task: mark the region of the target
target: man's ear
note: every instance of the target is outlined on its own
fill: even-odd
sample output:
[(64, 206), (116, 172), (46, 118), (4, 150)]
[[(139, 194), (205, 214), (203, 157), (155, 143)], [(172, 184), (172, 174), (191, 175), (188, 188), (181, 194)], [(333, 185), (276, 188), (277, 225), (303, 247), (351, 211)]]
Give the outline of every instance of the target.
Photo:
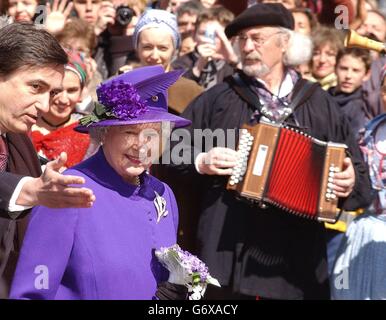
[(364, 82), (370, 79), (371, 75), (371, 69), (370, 67), (366, 74), (362, 80), (362, 82)]
[(283, 33), (282, 35), (281, 33), (281, 41), (280, 45), (282, 49), (283, 52), (286, 52), (288, 49), (290, 41), (291, 35), (287, 33)]

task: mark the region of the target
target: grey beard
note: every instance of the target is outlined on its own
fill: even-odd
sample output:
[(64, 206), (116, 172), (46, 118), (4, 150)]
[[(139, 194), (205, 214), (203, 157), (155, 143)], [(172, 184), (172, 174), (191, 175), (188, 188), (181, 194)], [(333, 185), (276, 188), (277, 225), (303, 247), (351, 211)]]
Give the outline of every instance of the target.
[(251, 77), (258, 78), (267, 74), (270, 70), (270, 69), (267, 65), (263, 64), (259, 64), (261, 65), (255, 66), (256, 65), (243, 66), (243, 70), (245, 74)]

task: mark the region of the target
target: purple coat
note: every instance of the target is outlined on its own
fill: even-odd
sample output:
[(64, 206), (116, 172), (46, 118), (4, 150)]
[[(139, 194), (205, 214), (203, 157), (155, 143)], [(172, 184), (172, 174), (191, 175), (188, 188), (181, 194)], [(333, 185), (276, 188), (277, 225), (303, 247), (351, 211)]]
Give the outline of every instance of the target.
[[(101, 149), (96, 155), (71, 169), (65, 173), (83, 176), (86, 180), (86, 187), (91, 188), (96, 196), (96, 200), (92, 208), (84, 209), (51, 209), (44, 207), (37, 207), (33, 211), (21, 252), (11, 290), (11, 298), (44, 299), (153, 299), (157, 288), (157, 283), (167, 280), (168, 272), (160, 264), (154, 254), (154, 249), (175, 244), (178, 221), (178, 211), (174, 195), (168, 186), (155, 178), (145, 173), (141, 175), (141, 187), (136, 187), (125, 182), (108, 164)], [(157, 213), (153, 200), (155, 196), (154, 191), (163, 196), (167, 203), (168, 215), (157, 222)]]

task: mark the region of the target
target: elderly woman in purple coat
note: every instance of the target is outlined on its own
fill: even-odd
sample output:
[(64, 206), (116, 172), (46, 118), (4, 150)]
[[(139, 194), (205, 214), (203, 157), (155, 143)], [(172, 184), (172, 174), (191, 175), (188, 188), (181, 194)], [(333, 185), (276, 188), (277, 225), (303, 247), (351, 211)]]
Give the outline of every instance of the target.
[(95, 155), (64, 173), (83, 176), (86, 181), (85, 187), (92, 189), (96, 196), (94, 207), (85, 209), (54, 209), (39, 207), (34, 209), (24, 241), (11, 291), (11, 298), (44, 299), (154, 299), (162, 297), (178, 298), (186, 294), (179, 286), (168, 283), (168, 272), (158, 261), (154, 254), (155, 249), (175, 245), (178, 222), (178, 211), (174, 195), (168, 186), (146, 173), (152, 161), (159, 155), (161, 130), (166, 122), (175, 128), (189, 125), (190, 121), (167, 113), (167, 88), (179, 78), (181, 71), (165, 72), (160, 65), (140, 68), (102, 83), (97, 90), (98, 100), (93, 113), (81, 119), (77, 130), (100, 136), (101, 146)]

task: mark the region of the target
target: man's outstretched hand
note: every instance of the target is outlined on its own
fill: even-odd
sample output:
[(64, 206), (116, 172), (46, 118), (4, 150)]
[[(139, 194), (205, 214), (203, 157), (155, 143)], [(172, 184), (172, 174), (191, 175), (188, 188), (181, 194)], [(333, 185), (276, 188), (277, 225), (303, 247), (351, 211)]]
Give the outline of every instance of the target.
[(68, 207), (81, 208), (91, 207), (95, 201), (95, 197), (91, 189), (80, 187), (74, 187), (69, 185), (81, 185), (85, 183), (84, 178), (76, 176), (67, 175), (63, 175), (60, 173), (67, 160), (67, 154), (63, 151), (57, 159), (47, 163), (46, 168), (42, 175), (40, 177), (28, 180), (24, 185), (16, 202), (17, 205), (32, 206), (41, 205), (52, 208), (64, 208)]

